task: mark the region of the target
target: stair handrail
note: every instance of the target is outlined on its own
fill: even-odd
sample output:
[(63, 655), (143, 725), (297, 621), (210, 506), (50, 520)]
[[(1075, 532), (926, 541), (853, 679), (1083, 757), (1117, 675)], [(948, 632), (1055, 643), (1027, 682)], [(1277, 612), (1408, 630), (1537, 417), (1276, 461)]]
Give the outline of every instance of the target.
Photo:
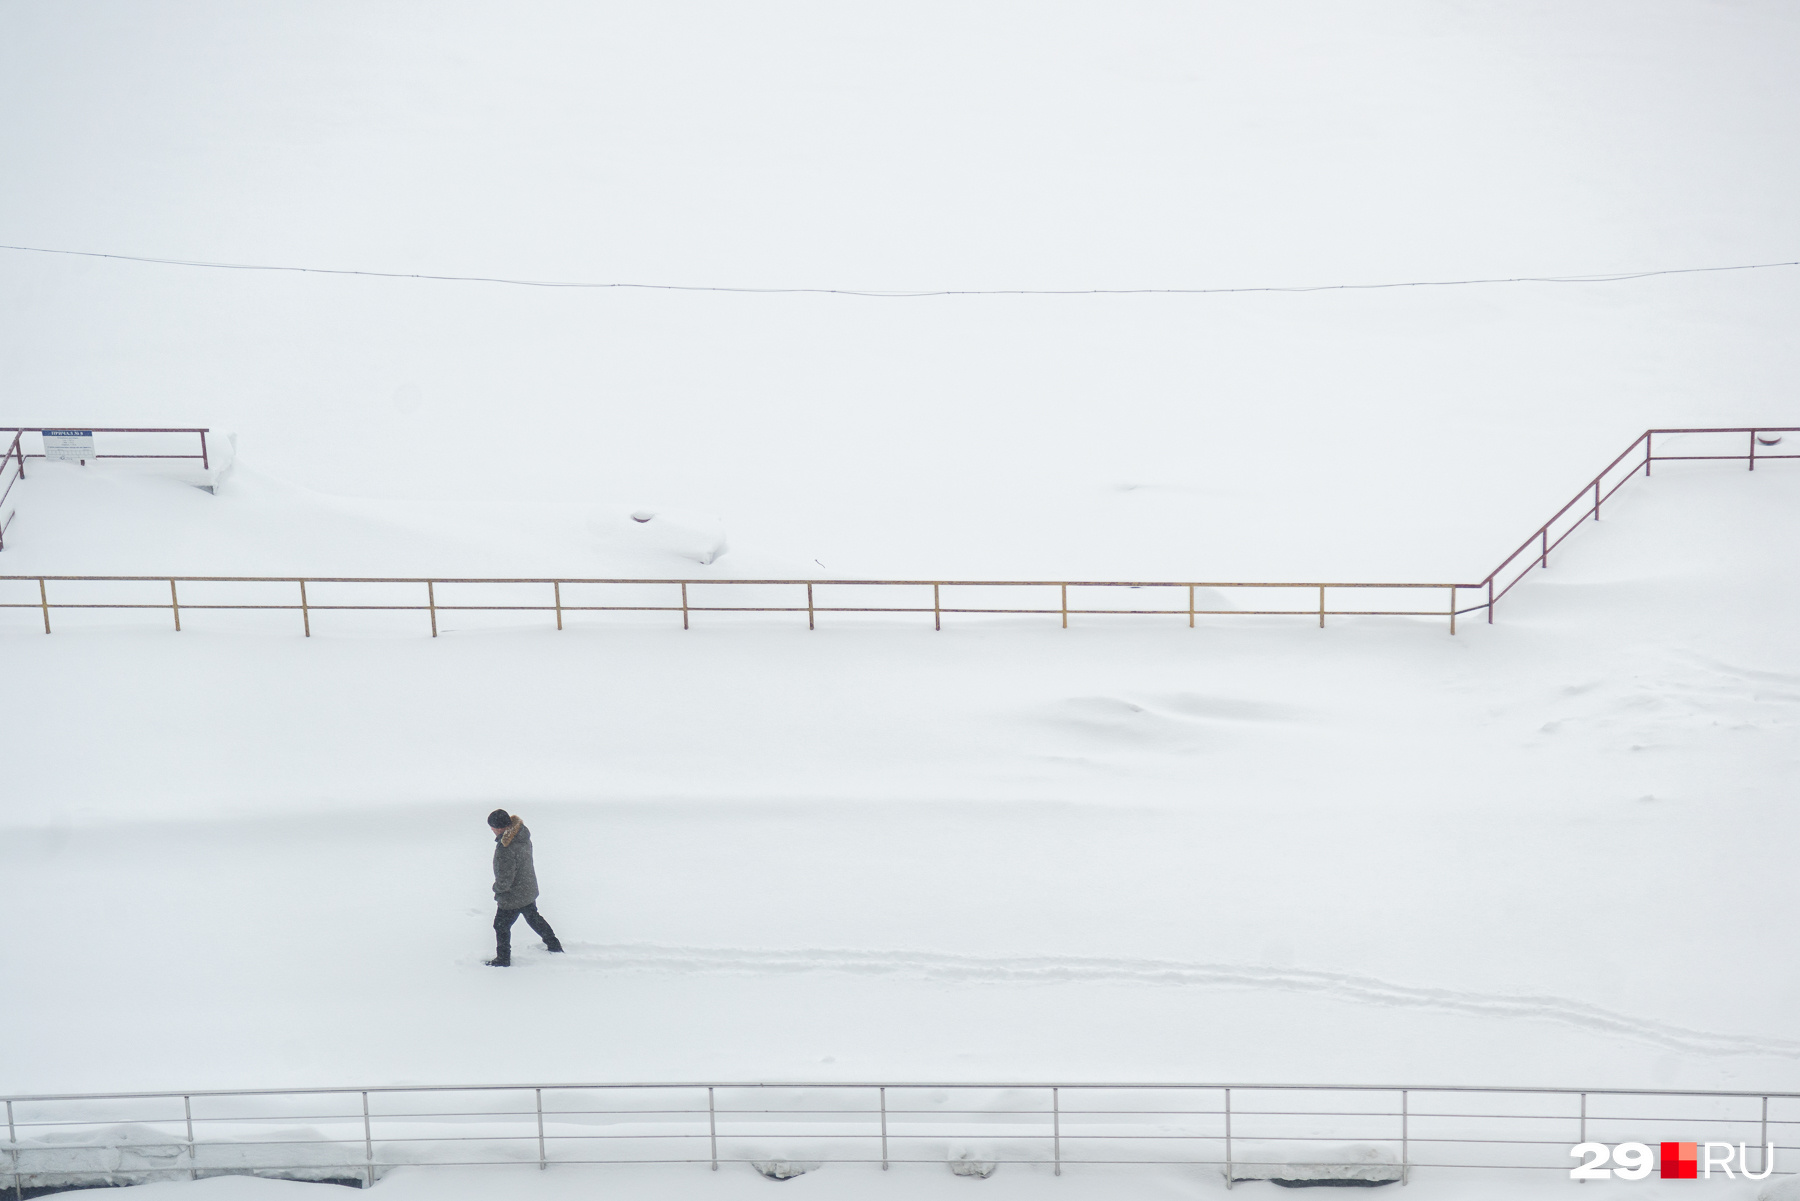
[[(1748, 460), (1749, 470), (1754, 471), (1757, 459), (1800, 459), (1800, 454), (1756, 454), (1760, 435), (1800, 433), (1800, 427), (1757, 426), (1747, 427), (1647, 428), (1485, 577), (1476, 587), (1488, 590), (1486, 603), (1472, 608), (1486, 608), (1489, 624), (1493, 619), (1493, 606), (1535, 568), (1547, 568), (1547, 555), (1579, 527), (1579, 522), (1551, 541), (1548, 532), (1569, 511), (1591, 495), (1593, 499), (1590, 510), (1581, 517), (1584, 522), (1589, 515), (1599, 521), (1602, 504), (1642, 470), (1648, 479), (1655, 461), (1726, 460)], [(1726, 434), (1747, 433), (1749, 440), (1745, 455), (1657, 455), (1654, 450), (1655, 435)], [(1496, 580), (1536, 542), (1539, 550), (1522, 571), (1496, 593)], [(1628, 458), (1642, 444), (1645, 456), (1621, 479), (1602, 492), (1605, 477)]]

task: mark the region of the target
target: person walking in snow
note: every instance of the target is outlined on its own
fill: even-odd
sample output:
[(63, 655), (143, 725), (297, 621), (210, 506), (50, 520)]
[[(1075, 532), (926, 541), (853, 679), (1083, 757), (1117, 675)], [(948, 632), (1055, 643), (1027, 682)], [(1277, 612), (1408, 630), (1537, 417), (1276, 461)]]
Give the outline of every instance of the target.
[(487, 966), (506, 967), (511, 966), (511, 929), (522, 914), (528, 926), (541, 937), (550, 952), (560, 952), (564, 949), (550, 925), (539, 912), (535, 903), (539, 892), (533, 861), (530, 831), (518, 816), (497, 808), (487, 818), (488, 827), (495, 838), (493, 890), (497, 907), (494, 923), (496, 938), (496, 957), (485, 962)]

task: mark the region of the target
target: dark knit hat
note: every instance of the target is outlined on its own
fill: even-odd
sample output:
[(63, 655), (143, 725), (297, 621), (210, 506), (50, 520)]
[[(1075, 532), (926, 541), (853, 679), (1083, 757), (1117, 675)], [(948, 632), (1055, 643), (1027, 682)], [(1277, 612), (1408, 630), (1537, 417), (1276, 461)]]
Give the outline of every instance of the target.
[(502, 830), (508, 827), (514, 819), (503, 809), (497, 808), (488, 815), (487, 823), (491, 829)]

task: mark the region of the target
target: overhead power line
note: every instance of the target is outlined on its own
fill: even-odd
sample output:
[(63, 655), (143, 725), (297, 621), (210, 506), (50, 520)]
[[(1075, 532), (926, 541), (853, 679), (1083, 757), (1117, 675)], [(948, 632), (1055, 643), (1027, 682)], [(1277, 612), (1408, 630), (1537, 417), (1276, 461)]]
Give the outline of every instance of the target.
[(490, 276), (433, 274), (285, 265), (214, 262), (54, 248), (0, 244), (0, 250), (82, 257), (193, 268), (242, 271), (295, 273), (448, 282), (464, 282), (542, 288), (769, 294), (811, 294), (877, 298), (915, 298), (965, 296), (1198, 295), (1261, 293), (1294, 293), (1534, 283), (1549, 284), (1582, 284), (1620, 282), (1663, 276), (1749, 271), (1800, 266), (1800, 260), (1556, 276), (1530, 276), (1282, 286), (1083, 288), (1053, 289), (1024, 288), (903, 290), (820, 287), (765, 287), (625, 282), (558, 281)]

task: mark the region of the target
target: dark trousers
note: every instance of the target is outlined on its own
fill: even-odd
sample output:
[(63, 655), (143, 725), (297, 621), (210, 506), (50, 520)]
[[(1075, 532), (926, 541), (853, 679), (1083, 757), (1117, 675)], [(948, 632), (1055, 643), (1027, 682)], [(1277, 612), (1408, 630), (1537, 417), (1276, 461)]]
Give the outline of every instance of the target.
[(556, 947), (560, 944), (552, 928), (539, 912), (534, 902), (518, 909), (498, 907), (494, 921), (497, 951), (502, 958), (510, 955), (511, 930), (516, 920), (522, 915), (529, 927), (539, 935), (549, 946)]

